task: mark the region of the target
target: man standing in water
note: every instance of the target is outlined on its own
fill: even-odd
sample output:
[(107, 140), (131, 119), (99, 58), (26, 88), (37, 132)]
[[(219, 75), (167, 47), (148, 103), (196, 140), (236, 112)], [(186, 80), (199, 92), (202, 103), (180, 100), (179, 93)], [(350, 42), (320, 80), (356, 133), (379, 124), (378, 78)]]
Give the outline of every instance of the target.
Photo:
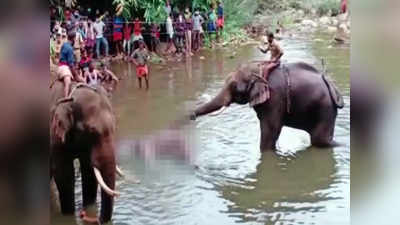
[(260, 51), (264, 53), (265, 54), (269, 51), (271, 52), (271, 56), (270, 60), (263, 63), (262, 68), (262, 76), (266, 79), (264, 80), (268, 80), (269, 73), (279, 66), (280, 64), (280, 59), (283, 55), (283, 51), (279, 45), (274, 39), (274, 35), (273, 33), (269, 33), (267, 42), (266, 43), (264, 39), (262, 44), (267, 44), (267, 48), (266, 49), (262, 47), (258, 47)]
[(136, 73), (138, 78), (139, 84), (139, 88), (142, 88), (142, 78), (145, 78), (146, 84), (146, 90), (148, 90), (149, 89), (148, 70), (147, 64), (146, 64), (150, 57), (148, 52), (142, 39), (139, 42), (139, 48), (135, 50), (132, 54), (132, 62), (135, 64), (136, 68)]

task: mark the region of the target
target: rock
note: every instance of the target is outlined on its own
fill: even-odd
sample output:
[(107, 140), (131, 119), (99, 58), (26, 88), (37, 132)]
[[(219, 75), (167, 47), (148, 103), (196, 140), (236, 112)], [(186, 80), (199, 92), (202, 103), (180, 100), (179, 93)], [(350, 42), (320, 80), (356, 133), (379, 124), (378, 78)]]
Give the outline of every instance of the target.
[(331, 21), (331, 25), (336, 26), (338, 25), (338, 20), (335, 18), (334, 17)]
[(338, 28), (338, 32), (343, 33), (341, 34), (346, 34), (346, 35), (350, 33), (348, 27), (347, 29), (347, 25), (343, 23), (341, 24), (340, 24)]
[(319, 21), (321, 24), (326, 25), (330, 24), (331, 22), (330, 18), (326, 16), (324, 16), (320, 18)]
[(316, 15), (317, 14), (317, 10), (314, 8), (313, 7), (310, 11), (312, 15)]
[(305, 13), (304, 12), (304, 11), (300, 9), (300, 10), (297, 11), (297, 16), (299, 17), (303, 17)]
[(337, 28), (332, 26), (328, 26), (327, 31), (328, 32), (333, 33), (337, 32)]
[(303, 21), (300, 19), (294, 19), (294, 21), (292, 22), (297, 23), (301, 23)]
[(302, 21), (302, 25), (306, 26), (317, 27), (318, 26), (316, 22), (315, 24), (315, 22), (311, 20), (306, 19)]

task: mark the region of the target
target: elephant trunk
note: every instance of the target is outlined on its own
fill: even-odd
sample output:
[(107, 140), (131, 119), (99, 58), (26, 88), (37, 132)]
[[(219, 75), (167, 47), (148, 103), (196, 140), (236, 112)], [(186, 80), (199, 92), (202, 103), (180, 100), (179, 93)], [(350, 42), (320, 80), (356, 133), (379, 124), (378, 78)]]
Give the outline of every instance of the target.
[(228, 86), (227, 86), (223, 88), (220, 93), (209, 102), (197, 108), (194, 112), (194, 116), (196, 117), (208, 114), (218, 110), (222, 108), (223, 107), (229, 106), (231, 102), (231, 94), (230, 94)]
[(113, 139), (110, 134), (108, 137), (100, 138), (102, 140), (101, 143), (92, 150), (92, 164), (96, 178), (101, 188), (101, 210), (99, 219), (101, 223), (106, 223), (110, 221), (112, 216), (114, 199), (119, 193), (115, 191), (116, 171), (115, 149)]

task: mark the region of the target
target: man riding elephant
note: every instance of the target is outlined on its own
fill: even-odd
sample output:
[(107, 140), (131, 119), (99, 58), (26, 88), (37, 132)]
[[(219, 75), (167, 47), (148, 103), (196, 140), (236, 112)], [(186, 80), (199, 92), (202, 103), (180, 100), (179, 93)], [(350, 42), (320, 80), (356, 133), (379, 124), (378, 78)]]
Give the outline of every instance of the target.
[(272, 71), (280, 65), (280, 59), (283, 55), (283, 51), (279, 45), (274, 39), (274, 34), (272, 33), (268, 33), (268, 40), (263, 40), (263, 44), (267, 44), (267, 48), (258, 47), (260, 51), (265, 54), (269, 51), (271, 52), (271, 56), (270, 60), (263, 63), (261, 69), (263, 78), (268, 81), (268, 77), (271, 72)]
[(68, 97), (69, 93), (69, 91), (72, 80), (75, 80), (79, 82), (85, 82), (83, 78), (79, 76), (79, 75), (76, 69), (76, 60), (74, 52), (74, 47), (73, 49), (76, 33), (75, 31), (70, 31), (68, 34), (68, 41), (63, 44), (61, 48), (59, 64), (57, 74), (58, 79), (63, 82), (64, 86), (64, 97)]

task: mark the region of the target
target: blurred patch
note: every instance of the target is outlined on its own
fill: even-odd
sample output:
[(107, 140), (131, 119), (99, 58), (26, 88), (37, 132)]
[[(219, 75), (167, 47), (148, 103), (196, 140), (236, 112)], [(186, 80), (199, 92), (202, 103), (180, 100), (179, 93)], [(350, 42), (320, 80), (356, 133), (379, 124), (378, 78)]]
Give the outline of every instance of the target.
[(0, 220), (2, 224), (31, 224), (36, 225), (49, 224), (48, 195), (49, 182), (48, 173), (48, 111), (47, 96), (49, 72), (48, 56), (49, 52), (48, 48), (48, 19), (45, 13), (47, 7), (43, 7), (39, 12), (39, 6), (45, 6), (35, 1), (5, 1), (1, 2), (0, 43), (0, 102), (2, 106), (0, 113), (0, 123), (2, 127), (0, 134), (0, 202)]
[(400, 2), (396, 0), (376, 1), (351, 1), (351, 7), (353, 30), (352, 34), (351, 109), (351, 136), (352, 140), (351, 167), (351, 208), (352, 224), (358, 225), (379, 224), (396, 224), (400, 217), (395, 208), (400, 198), (398, 192), (400, 184), (396, 175), (400, 168), (399, 163), (400, 155), (398, 149), (397, 135), (399, 131), (398, 115), (400, 111), (398, 102), (399, 88), (398, 63), (400, 46), (399, 42), (400, 32)]

